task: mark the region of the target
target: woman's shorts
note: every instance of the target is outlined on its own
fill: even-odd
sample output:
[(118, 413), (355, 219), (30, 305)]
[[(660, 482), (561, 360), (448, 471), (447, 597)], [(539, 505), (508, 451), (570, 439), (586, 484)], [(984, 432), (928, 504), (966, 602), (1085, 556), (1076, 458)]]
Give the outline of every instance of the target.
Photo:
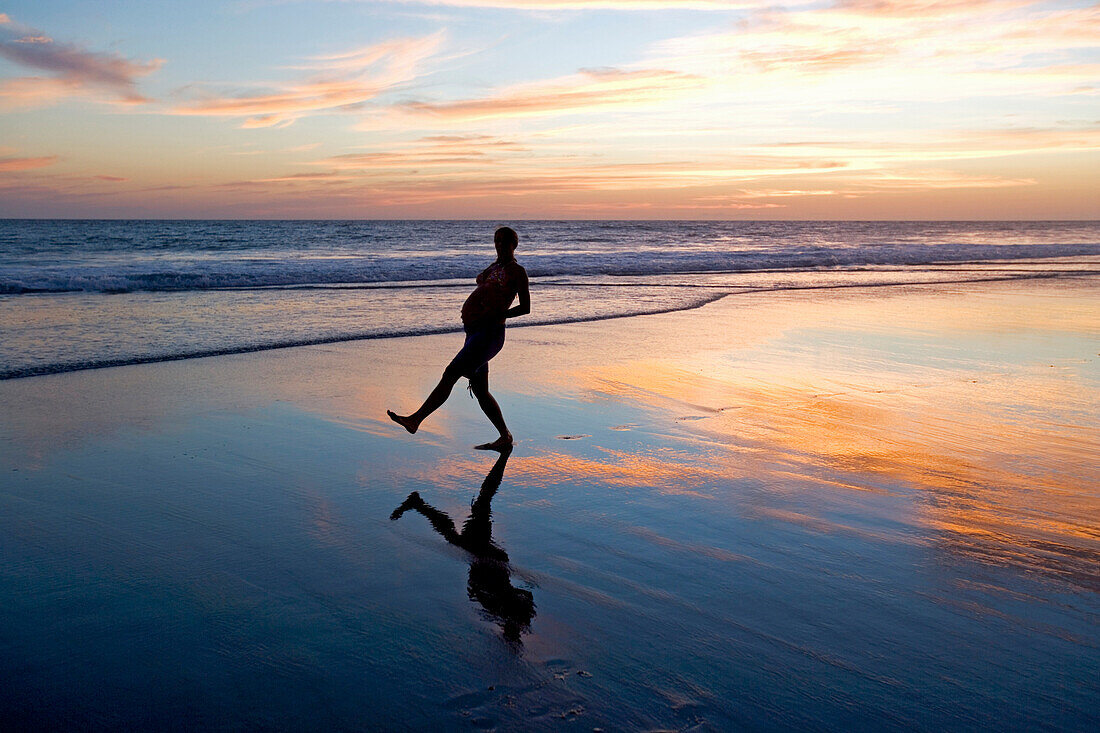
[(451, 362), (449, 366), (458, 369), (461, 375), (471, 379), (483, 373), (487, 376), (488, 372), (488, 362), (501, 351), (505, 340), (505, 324), (489, 324), (471, 327), (465, 327), (466, 337), (464, 345)]

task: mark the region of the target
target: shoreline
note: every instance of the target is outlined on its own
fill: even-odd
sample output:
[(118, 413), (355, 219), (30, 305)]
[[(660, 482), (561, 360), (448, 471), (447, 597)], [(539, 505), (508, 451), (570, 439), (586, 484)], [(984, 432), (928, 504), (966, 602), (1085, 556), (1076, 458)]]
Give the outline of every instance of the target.
[[(375, 334), (347, 335), (285, 341), (272, 344), (248, 345), (170, 354), (113, 358), (73, 364), (60, 364), (0, 370), (0, 382), (83, 371), (262, 352), (303, 347), (372, 340), (440, 335), (463, 332), (460, 326)], [(724, 286), (695, 286), (727, 291), (700, 302), (674, 307), (560, 320), (527, 320), (509, 325), (509, 329), (596, 322), (695, 310), (732, 296), (777, 292), (829, 290), (855, 288), (886, 288), (924, 285), (928, 286), (1040, 280), (1081, 279), (1100, 276), (1100, 271), (1069, 270), (1065, 271), (1040, 271), (1024, 274), (966, 279), (915, 280), (902, 282), (821, 284), (817, 285), (783, 285), (771, 287), (747, 287), (731, 292)], [(1015, 260), (955, 264), (999, 265), (1008, 262), (1028, 263), (1045, 262), (1041, 260)], [(844, 270), (850, 273), (879, 273), (883, 270), (867, 269)], [(1088, 264), (1092, 260), (1079, 260), (1068, 264)], [(755, 275), (772, 271), (754, 271)], [(596, 283), (589, 287), (605, 287)], [(668, 287), (688, 287), (680, 284)], [(227, 289), (212, 289), (218, 293)], [(573, 287), (586, 287), (583, 283)], [(288, 288), (273, 288), (280, 291)]]

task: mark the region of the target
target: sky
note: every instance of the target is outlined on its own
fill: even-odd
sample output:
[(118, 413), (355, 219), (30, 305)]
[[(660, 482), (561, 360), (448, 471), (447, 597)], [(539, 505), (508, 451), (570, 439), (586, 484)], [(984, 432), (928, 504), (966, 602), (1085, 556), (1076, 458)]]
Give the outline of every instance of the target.
[(835, 0), (777, 3), (761, 0), (240, 0), (174, 2), (0, 1), (0, 217), (434, 219), (1100, 219), (1100, 3), (1057, 0)]

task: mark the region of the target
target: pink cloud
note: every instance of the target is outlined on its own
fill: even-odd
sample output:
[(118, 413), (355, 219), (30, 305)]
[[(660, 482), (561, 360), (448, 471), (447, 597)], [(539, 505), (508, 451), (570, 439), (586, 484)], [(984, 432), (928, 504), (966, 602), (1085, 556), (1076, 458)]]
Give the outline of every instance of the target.
[(12, 172), (28, 170), (40, 168), (52, 165), (58, 160), (58, 156), (31, 157), (6, 157), (0, 158), (0, 172)]
[(698, 88), (703, 81), (692, 74), (656, 69), (629, 71), (616, 69), (585, 69), (572, 76), (506, 88), (493, 95), (481, 98), (442, 102), (414, 102), (403, 105), (403, 109), (414, 113), (455, 120), (473, 120), (572, 113), (614, 106), (631, 106), (661, 101), (682, 92)]
[(463, 167), (468, 170), (472, 166), (495, 166), (506, 160), (513, 154), (527, 153), (528, 149), (510, 140), (486, 135), (472, 134), (468, 135), (439, 135), (427, 136), (384, 152), (350, 153), (333, 156), (314, 163), (342, 170), (395, 170), (415, 168)]
[(130, 60), (119, 55), (90, 51), (73, 44), (60, 43), (36, 30), (16, 25), (5, 15), (0, 27), (0, 57), (19, 65), (48, 73), (49, 77), (24, 77), (8, 81), (2, 94), (11, 106), (24, 106), (29, 103), (45, 103), (66, 96), (94, 91), (107, 92), (112, 99), (128, 103), (139, 103), (150, 101), (137, 91), (137, 79), (153, 72), (164, 63), (159, 59), (142, 62)]
[(852, 161), (873, 161), (880, 165), (886, 162), (977, 159), (1050, 152), (1079, 152), (1100, 151), (1100, 127), (1066, 127), (1047, 128), (997, 128), (949, 131), (936, 133), (913, 134), (911, 140), (789, 141), (755, 144), (756, 149), (780, 153), (787, 150), (798, 150), (802, 155), (845, 158)]
[(47, 106), (58, 102), (64, 99), (82, 95), (80, 83), (51, 77), (19, 77), (0, 81), (0, 111), (6, 111)]
[(834, 7), (839, 11), (871, 16), (920, 17), (928, 17), (943, 18), (948, 16), (986, 14), (995, 11), (1024, 7), (1038, 0), (840, 0)]
[(538, 11), (559, 10), (734, 10), (760, 6), (766, 4), (767, 0), (390, 0), (407, 4), (447, 6), (454, 7), (472, 7)]
[(404, 150), (334, 156), (315, 162), (330, 169), (322, 174), (293, 174), (251, 182), (307, 187), (315, 183), (338, 184), (348, 191), (364, 188), (385, 189), (387, 199), (413, 203), (493, 196), (511, 197), (538, 194), (570, 195), (582, 192), (667, 191), (782, 175), (820, 174), (846, 170), (849, 164), (844, 161), (785, 156), (725, 156), (704, 162), (674, 161), (645, 163), (585, 162), (566, 155), (561, 157), (516, 155), (506, 152), (460, 148), (451, 156), (425, 138), (417, 145)]
[(241, 127), (254, 128), (287, 125), (304, 116), (320, 113), (352, 110), (395, 87), (415, 79), (423, 62), (437, 52), (443, 40), (443, 33), (437, 33), (426, 37), (394, 40), (373, 45), (347, 53), (313, 58), (306, 67), (316, 72), (311, 78), (285, 84), (273, 89), (238, 95), (206, 93), (199, 98), (179, 104), (173, 108), (172, 114), (185, 115), (244, 117)]
[(840, 0), (831, 5), (777, 6), (753, 13), (727, 27), (655, 43), (647, 63), (699, 75), (707, 80), (716, 97), (735, 94), (738, 102), (786, 109), (795, 98), (801, 105), (834, 110), (842, 99), (850, 112), (852, 103), (940, 100), (1009, 96), (1024, 97), (1070, 95), (1093, 86), (1100, 67), (1081, 51), (1100, 51), (1100, 5), (1067, 9), (1042, 0)]

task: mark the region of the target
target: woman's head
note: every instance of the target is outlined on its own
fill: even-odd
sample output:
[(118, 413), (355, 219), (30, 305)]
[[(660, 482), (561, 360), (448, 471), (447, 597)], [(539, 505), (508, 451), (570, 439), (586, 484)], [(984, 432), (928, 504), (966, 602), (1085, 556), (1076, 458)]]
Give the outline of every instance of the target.
[(494, 237), (494, 242), (498, 257), (502, 261), (506, 261), (511, 260), (518, 245), (518, 235), (511, 227), (501, 227), (496, 230)]

